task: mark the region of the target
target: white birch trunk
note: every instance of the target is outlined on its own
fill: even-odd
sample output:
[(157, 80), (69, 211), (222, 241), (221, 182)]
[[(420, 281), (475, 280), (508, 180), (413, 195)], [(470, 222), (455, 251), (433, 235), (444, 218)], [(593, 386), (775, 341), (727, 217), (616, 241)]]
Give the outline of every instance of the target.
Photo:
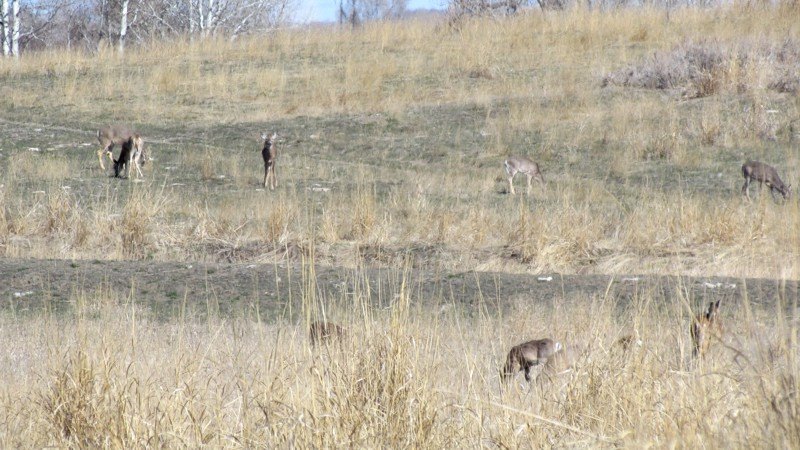
[(201, 35), (204, 31), (205, 29), (205, 21), (203, 4), (203, 0), (198, 0), (197, 3), (197, 7), (199, 24), (199, 28)]
[(124, 52), (125, 40), (127, 32), (128, 24), (127, 20), (128, 12), (129, 0), (123, 0), (121, 7), (120, 29), (119, 40), (119, 52), (122, 53)]
[(10, 52), (10, 30), (8, 26), (9, 14), (9, 7), (8, 0), (0, 0), (0, 41), (2, 41), (2, 48), (3, 56), (8, 56)]
[(194, 13), (194, 7), (193, 2), (192, 0), (188, 0), (188, 12), (189, 28), (189, 32), (190, 38), (193, 37), (194, 32), (195, 28)]
[(19, 56), (19, 48), (20, 26), (20, 20), (19, 11), (20, 9), (19, 0), (12, 0), (12, 15), (13, 21), (11, 43), (11, 51), (14, 56), (17, 57)]
[(215, 18), (214, 8), (215, 8), (214, 4), (214, 0), (208, 0), (207, 14), (206, 21), (206, 28), (207, 34), (212, 32), (214, 22)]

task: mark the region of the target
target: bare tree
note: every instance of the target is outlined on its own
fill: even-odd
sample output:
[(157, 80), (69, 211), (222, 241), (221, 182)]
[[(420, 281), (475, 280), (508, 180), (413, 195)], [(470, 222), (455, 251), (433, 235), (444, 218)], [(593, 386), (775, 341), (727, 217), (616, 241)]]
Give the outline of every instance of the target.
[(10, 53), (10, 39), (9, 16), (9, 5), (8, 0), (0, 0), (0, 39), (2, 42), (3, 56), (8, 56)]
[(19, 56), (20, 23), (20, 9), (19, 0), (11, 0), (11, 16), (13, 21), (12, 25), (11, 38), (11, 52), (15, 57)]
[(0, 43), (6, 56), (17, 55), (28, 50), (58, 46), (77, 46), (93, 51), (105, 41), (113, 42), (122, 53), (132, 43), (183, 35), (198, 36), (222, 35), (233, 39), (240, 35), (264, 31), (281, 25), (291, 17), (294, 0), (52, 0), (32, 0), (24, 3), (19, 0), (0, 0)]
[[(521, 8), (530, 4), (530, 0), (450, 0), (448, 8), (449, 22), (452, 26), (458, 23), (465, 17), (484, 16), (502, 16), (513, 15)], [(564, 1), (562, 0), (536, 0), (541, 5), (546, 1)], [(542, 9), (547, 9), (543, 5)]]
[(124, 52), (125, 40), (127, 32), (128, 26), (128, 12), (129, 0), (123, 0), (121, 6), (120, 21), (119, 44), (119, 52), (122, 53)]
[(359, 25), (363, 21), (386, 20), (394, 19), (402, 17), (405, 13), (407, 8), (408, 0), (350, 0), (345, 4), (344, 0), (340, 0), (339, 7), (339, 22), (342, 24), (347, 23), (354, 27)]

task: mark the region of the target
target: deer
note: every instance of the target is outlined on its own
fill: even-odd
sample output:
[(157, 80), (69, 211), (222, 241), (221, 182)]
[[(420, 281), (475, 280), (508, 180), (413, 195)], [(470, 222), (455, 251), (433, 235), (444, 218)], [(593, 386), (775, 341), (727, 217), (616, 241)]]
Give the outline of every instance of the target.
[(346, 329), (339, 325), (332, 322), (320, 321), (315, 321), (310, 324), (309, 329), (309, 337), (312, 345), (316, 345), (332, 339), (336, 339), (340, 341), (347, 335)]
[(544, 186), (545, 182), (537, 163), (526, 157), (522, 156), (511, 156), (504, 161), (505, 170), (506, 172), (511, 194), (515, 196), (515, 192), (513, 184), (513, 178), (518, 173), (524, 173), (527, 177), (527, 195), (530, 195), (532, 180), (533, 178)]
[(719, 313), (721, 300), (709, 303), (707, 311), (694, 317), (690, 329), (690, 333), (693, 345), (693, 357), (698, 357), (703, 358), (708, 351), (713, 337), (718, 339), (722, 336), (724, 329)]
[(275, 166), (277, 155), (277, 148), (275, 144), (275, 141), (277, 137), (277, 133), (273, 132), (270, 136), (263, 132), (261, 136), (264, 142), (261, 153), (264, 161), (264, 188), (268, 187), (268, 180), (270, 190), (274, 190), (278, 183), (275, 170)]
[(561, 351), (562, 347), (560, 343), (547, 338), (538, 340), (532, 340), (512, 347), (509, 352), (501, 374), (502, 381), (507, 382), (517, 371), (524, 370), (525, 378), (527, 382), (531, 381), (530, 371), (533, 366), (545, 363), (556, 353)]
[(561, 347), (549, 357), (542, 368), (542, 373), (545, 377), (545, 380), (552, 380), (556, 377), (571, 371), (578, 357), (578, 353), (572, 348)]
[(774, 192), (778, 191), (786, 201), (791, 197), (792, 191), (791, 185), (785, 185), (779, 176), (775, 168), (767, 164), (757, 161), (748, 160), (742, 166), (742, 173), (745, 181), (742, 187), (742, 195), (745, 195), (750, 201), (749, 187), (752, 180), (758, 181), (761, 189), (765, 183), (769, 188), (774, 200)]
[(136, 133), (126, 125), (114, 124), (100, 128), (97, 132), (97, 137), (101, 147), (97, 152), (101, 168), (104, 172), (106, 169), (103, 160), (106, 155), (111, 162), (114, 162), (113, 154), (112, 151), (115, 145), (122, 145), (130, 139)]
[(114, 163), (114, 176), (119, 177), (124, 167), (127, 167), (128, 172), (127, 177), (130, 178), (132, 168), (135, 167), (139, 178), (144, 177), (139, 164), (144, 165), (147, 159), (144, 149), (143, 140), (138, 134), (134, 134), (121, 144), (121, 151), (118, 159), (111, 159)]

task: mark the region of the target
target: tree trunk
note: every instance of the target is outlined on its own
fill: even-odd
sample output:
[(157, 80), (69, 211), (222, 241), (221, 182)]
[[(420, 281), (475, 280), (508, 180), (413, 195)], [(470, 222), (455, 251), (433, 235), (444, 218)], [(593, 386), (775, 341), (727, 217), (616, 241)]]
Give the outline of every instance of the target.
[(8, 26), (9, 22), (9, 7), (8, 0), (0, 0), (0, 41), (2, 41), (2, 48), (3, 56), (8, 56), (10, 52), (10, 30)]
[(206, 23), (206, 29), (209, 34), (212, 30), (213, 25), (215, 18), (215, 14), (214, 10), (215, 8), (214, 4), (214, 0), (208, 0), (207, 14)]
[(119, 52), (122, 53), (124, 52), (125, 41), (128, 25), (127, 18), (128, 14), (128, 10), (129, 0), (123, 0), (121, 7), (120, 29), (119, 38)]
[(12, 45), (11, 51), (14, 56), (17, 57), (19, 56), (19, 48), (20, 26), (20, 20), (19, 11), (20, 9), (19, 0), (12, 0), (12, 12), (13, 22), (11, 43)]
[(193, 35), (195, 30), (194, 11), (194, 7), (193, 0), (188, 0), (188, 13), (189, 31), (190, 39), (193, 39)]
[(203, 0), (198, 0), (197, 2), (197, 6), (199, 25), (199, 31), (202, 35), (204, 33), (205, 29), (205, 18), (203, 10)]

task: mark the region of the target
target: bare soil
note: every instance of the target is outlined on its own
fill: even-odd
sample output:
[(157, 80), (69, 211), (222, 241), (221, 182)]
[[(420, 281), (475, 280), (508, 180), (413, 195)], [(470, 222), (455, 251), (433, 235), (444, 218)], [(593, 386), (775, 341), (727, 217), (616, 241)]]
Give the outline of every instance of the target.
[(377, 307), (388, 306), (396, 297), (405, 278), (408, 294), (413, 304), (423, 306), (452, 305), (472, 314), (481, 309), (495, 312), (522, 302), (548, 302), (562, 298), (575, 299), (601, 297), (611, 298), (621, 307), (639, 298), (669, 299), (687, 298), (693, 306), (721, 299), (726, 303), (739, 303), (746, 297), (751, 303), (785, 305), (788, 311), (798, 304), (798, 280), (740, 279), (720, 277), (575, 275), (549, 274), (543, 275), (479, 272), (443, 273), (418, 269), (344, 269), (332, 267), (312, 267), (294, 263), (276, 264), (181, 263), (134, 261), (0, 259), (0, 310), (17, 314), (51, 311), (57, 314), (69, 311), (88, 294), (98, 292), (109, 294), (105, 296), (145, 307), (156, 317), (167, 320), (188, 312), (226, 317), (252, 316), (257, 313), (263, 320), (290, 319), (298, 312), (303, 296), (341, 305), (355, 292), (368, 293)]

